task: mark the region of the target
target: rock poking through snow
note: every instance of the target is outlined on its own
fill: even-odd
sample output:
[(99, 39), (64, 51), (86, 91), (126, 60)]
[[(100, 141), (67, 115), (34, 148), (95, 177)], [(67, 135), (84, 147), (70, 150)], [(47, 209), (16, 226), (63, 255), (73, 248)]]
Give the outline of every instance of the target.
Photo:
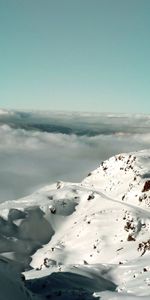
[(150, 297), (150, 180), (150, 150), (126, 154), (119, 154), (102, 163), (97, 169), (93, 171), (80, 183), (59, 182), (43, 188), (29, 196), (21, 199), (0, 204), (0, 252), (3, 258), (14, 261), (24, 273), (26, 280), (24, 284), (31, 291), (37, 294), (40, 299), (87, 299), (91, 300), (96, 298), (103, 300), (124, 299), (131, 300), (135, 299), (146, 300)]

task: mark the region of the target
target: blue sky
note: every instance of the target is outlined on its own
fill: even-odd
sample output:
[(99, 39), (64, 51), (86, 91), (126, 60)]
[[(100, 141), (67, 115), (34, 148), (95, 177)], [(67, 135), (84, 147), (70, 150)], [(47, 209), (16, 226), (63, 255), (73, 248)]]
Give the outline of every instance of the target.
[(25, 109), (64, 110), (109, 112), (142, 113), (150, 113), (150, 17), (150, 0), (144, 0), (29, 0), (0, 0), (0, 107), (5, 108)]

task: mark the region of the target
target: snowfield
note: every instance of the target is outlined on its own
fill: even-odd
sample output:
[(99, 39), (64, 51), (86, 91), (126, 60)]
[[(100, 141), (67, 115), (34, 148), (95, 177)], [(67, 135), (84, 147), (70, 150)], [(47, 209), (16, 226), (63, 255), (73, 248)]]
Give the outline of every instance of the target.
[[(93, 171), (79, 184), (60, 182), (47, 186), (27, 197), (17, 200), (0, 203), (0, 300), (18, 299), (69, 299), (74, 299), (131, 300), (150, 300), (150, 150), (143, 151), (126, 154), (119, 154), (102, 163), (97, 169)], [(20, 272), (24, 273), (26, 281), (21, 280)]]

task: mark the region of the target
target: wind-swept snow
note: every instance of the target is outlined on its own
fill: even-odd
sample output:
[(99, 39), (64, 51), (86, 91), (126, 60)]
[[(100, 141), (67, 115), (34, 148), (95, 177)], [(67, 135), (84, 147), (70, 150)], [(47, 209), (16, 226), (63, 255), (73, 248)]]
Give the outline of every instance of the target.
[(55, 299), (92, 299), (96, 298), (105, 300), (122, 299), (132, 300), (137, 298), (147, 300), (150, 296), (150, 236), (149, 232), (150, 224), (150, 150), (117, 155), (102, 163), (97, 169), (93, 171), (79, 184), (59, 182), (41, 189), (29, 196), (18, 200), (5, 202), (0, 205), (1, 218), (0, 223), (0, 252), (3, 256), (14, 260), (22, 270), (26, 269), (25, 275), (27, 282), (27, 287), (44, 299), (50, 298)]

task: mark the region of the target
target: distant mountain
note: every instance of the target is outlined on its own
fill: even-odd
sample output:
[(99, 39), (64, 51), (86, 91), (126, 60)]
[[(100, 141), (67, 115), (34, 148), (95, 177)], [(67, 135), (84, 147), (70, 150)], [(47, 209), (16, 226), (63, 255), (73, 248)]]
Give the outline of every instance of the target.
[(58, 182), (43, 188), (29, 196), (18, 200), (3, 202), (0, 206), (1, 217), (0, 222), (0, 253), (7, 259), (11, 259), (25, 272), (26, 282), (26, 287), (34, 293), (39, 295), (40, 299), (100, 299), (105, 300), (124, 299), (131, 300), (135, 299), (146, 300), (150, 297), (150, 182), (150, 150), (119, 154), (102, 163), (97, 169), (88, 174), (86, 178), (79, 184), (64, 182)]
[(132, 115), (128, 114), (87, 113), (71, 112), (56, 112), (50, 111), (46, 112), (38, 111), (22, 111), (8, 110), (0, 109), (0, 125), (6, 124), (12, 128), (17, 129), (23, 129), (29, 131), (36, 131), (52, 133), (73, 134), (80, 136), (88, 136), (90, 137), (100, 135), (131, 134), (149, 134), (150, 124), (150, 119), (149, 115), (137, 114)]

